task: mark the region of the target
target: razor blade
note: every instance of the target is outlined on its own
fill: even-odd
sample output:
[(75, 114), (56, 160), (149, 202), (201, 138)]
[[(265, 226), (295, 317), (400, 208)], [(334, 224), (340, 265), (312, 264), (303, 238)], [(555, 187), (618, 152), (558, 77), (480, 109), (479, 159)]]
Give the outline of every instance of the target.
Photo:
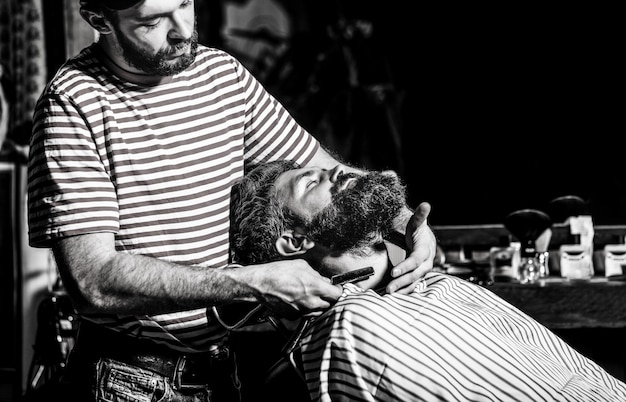
[(341, 285), (347, 283), (351, 283), (360, 281), (366, 279), (375, 273), (373, 267), (365, 267), (350, 271), (340, 274), (335, 275), (331, 277), (331, 283), (334, 285)]

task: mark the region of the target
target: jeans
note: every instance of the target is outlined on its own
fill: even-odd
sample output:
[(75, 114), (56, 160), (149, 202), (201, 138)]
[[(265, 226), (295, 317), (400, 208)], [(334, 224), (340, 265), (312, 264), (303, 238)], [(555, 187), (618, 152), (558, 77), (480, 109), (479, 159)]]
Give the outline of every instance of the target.
[(171, 380), (153, 372), (108, 359), (101, 359), (96, 366), (96, 401), (103, 402), (212, 402), (212, 393), (207, 387), (184, 390), (179, 390), (174, 387)]
[[(134, 356), (155, 356), (153, 362), (176, 361), (171, 352), (165, 353), (161, 346), (130, 338), (83, 322), (79, 331), (76, 343), (69, 355), (67, 363), (56, 392), (60, 398), (52, 397), (45, 402), (75, 400), (83, 402), (153, 401), (172, 402), (240, 402), (241, 398), (239, 381), (234, 353), (228, 353), (225, 358), (212, 359), (211, 354), (200, 356), (194, 356), (195, 365), (189, 360), (181, 368), (181, 376), (171, 365), (147, 364), (132, 360)], [(195, 373), (206, 378), (206, 384), (202, 385), (202, 378), (190, 377), (188, 373)]]

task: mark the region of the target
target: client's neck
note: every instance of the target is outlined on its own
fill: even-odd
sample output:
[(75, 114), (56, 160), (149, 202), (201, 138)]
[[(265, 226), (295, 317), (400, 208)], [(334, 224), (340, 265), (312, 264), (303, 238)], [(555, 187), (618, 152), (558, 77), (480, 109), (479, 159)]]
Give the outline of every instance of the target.
[(357, 269), (370, 266), (374, 268), (374, 274), (365, 280), (355, 283), (359, 286), (366, 289), (378, 289), (384, 287), (389, 282), (391, 269), (387, 252), (385, 245), (382, 243), (357, 252), (346, 252), (339, 254), (328, 253), (321, 257), (317, 262), (320, 272), (346, 272)]

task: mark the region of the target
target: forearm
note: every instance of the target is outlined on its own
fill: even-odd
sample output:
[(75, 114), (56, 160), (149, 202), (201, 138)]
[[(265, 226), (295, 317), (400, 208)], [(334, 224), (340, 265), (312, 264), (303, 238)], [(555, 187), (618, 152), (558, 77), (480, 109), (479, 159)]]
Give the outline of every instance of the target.
[(205, 307), (209, 305), (234, 300), (250, 300), (254, 298), (254, 282), (248, 270), (224, 269), (182, 265), (144, 256), (117, 252), (111, 249), (102, 236), (89, 237), (82, 236), (64, 241), (54, 248), (55, 256), (64, 284), (77, 309), (83, 313), (150, 314), (157, 314)]
[(226, 271), (216, 268), (180, 265), (145, 256), (120, 253), (100, 270), (89, 287), (96, 290), (90, 304), (101, 312), (121, 312), (129, 314), (154, 314), (199, 308), (235, 299), (246, 292), (238, 283), (225, 274)]
[(220, 268), (202, 267), (181, 265), (150, 257), (115, 251), (113, 233), (102, 233), (70, 237), (62, 240), (53, 248), (58, 267), (66, 289), (76, 309), (82, 313), (104, 314), (109, 313), (127, 315), (153, 315), (199, 308), (236, 301), (243, 301), (261, 303), (286, 317), (325, 310), (341, 295), (341, 288), (331, 284), (303, 260), (278, 261), (265, 264)]

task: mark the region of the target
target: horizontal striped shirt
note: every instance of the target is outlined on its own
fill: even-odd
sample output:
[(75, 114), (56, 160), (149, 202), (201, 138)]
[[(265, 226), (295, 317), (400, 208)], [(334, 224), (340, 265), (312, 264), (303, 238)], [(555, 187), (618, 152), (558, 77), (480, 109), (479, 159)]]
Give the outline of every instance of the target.
[(494, 401), (528, 401), (614, 402), (626, 401), (626, 385), (611, 375), (594, 362), (580, 354), (545, 327), (487, 289), (456, 277), (438, 273), (429, 273), (414, 292), (408, 295), (396, 294), (380, 295), (371, 290), (362, 290), (353, 285), (346, 285), (342, 296), (336, 305), (314, 322), (302, 340), (301, 349), (307, 386), (314, 401)]
[[(29, 241), (34, 247), (50, 247), (56, 239), (83, 234), (109, 232), (115, 234), (115, 246), (119, 252), (139, 254), (181, 264), (213, 268), (225, 266), (229, 260), (229, 206), (231, 186), (242, 176), (246, 167), (269, 160), (290, 159), (306, 165), (320, 146), (236, 59), (220, 50), (199, 46), (195, 62), (186, 70), (155, 86), (143, 86), (121, 80), (98, 60), (98, 48), (93, 44), (63, 65), (45, 89), (36, 105), (28, 175)], [(205, 309), (152, 316), (93, 315), (86, 318), (130, 334), (146, 336), (181, 350), (202, 350), (224, 335), (223, 328), (207, 319)]]

